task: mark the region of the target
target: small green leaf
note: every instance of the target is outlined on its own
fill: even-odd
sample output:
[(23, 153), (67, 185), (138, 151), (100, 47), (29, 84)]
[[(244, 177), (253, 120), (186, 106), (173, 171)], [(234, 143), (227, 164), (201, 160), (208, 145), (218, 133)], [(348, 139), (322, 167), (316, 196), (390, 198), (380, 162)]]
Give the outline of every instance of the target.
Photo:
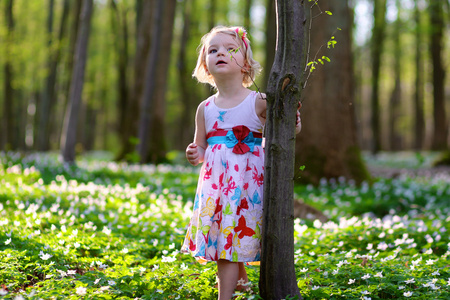
[(325, 11), (325, 13), (331, 16), (332, 14), (333, 13), (329, 11)]
[(318, 59), (318, 60), (323, 66), (324, 63), (322, 59)]
[(331, 62), (330, 58), (329, 58), (326, 56), (322, 56), (322, 59), (327, 60), (325, 61)]

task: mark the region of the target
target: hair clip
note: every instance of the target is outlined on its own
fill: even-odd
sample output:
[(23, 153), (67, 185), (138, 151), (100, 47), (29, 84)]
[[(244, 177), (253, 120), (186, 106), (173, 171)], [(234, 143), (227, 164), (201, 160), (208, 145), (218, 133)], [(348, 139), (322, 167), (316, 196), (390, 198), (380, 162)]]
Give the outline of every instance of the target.
[(244, 29), (240, 28), (236, 28), (235, 31), (242, 40), (244, 44), (246, 47), (247, 49), (248, 47), (248, 45), (245, 39), (246, 37), (247, 32)]

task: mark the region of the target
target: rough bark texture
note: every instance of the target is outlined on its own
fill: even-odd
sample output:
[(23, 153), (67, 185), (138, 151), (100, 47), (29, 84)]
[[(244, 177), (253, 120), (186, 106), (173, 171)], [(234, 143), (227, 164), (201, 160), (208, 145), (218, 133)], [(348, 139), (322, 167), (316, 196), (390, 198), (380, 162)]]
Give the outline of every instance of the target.
[(69, 101), (64, 121), (63, 132), (61, 138), (61, 147), (63, 160), (69, 163), (73, 163), (75, 160), (75, 152), (77, 128), (79, 113), (81, 105), (82, 95), (87, 57), (87, 53), (89, 37), (91, 18), (93, 6), (93, 0), (83, 0), (82, 9), (80, 17), (80, 28), (77, 37), (74, 59), (74, 67), (70, 86)]
[(379, 92), (379, 83), (381, 64), (381, 57), (383, 49), (385, 30), (386, 0), (374, 0), (374, 24), (372, 32), (371, 48), (372, 70), (372, 83), (371, 106), (371, 124), (373, 136), (373, 141), (372, 150), (374, 154), (381, 150), (381, 136), (380, 115)]
[[(351, 34), (352, 22), (347, 0), (337, 1), (320, 2), (321, 9), (334, 12), (332, 16), (323, 15), (313, 20), (311, 36), (311, 50), (314, 55), (321, 45), (327, 42), (336, 27), (343, 29), (336, 32), (337, 43), (334, 49), (328, 49), (320, 53), (319, 57), (324, 55), (330, 58), (331, 62), (320, 65), (314, 70), (302, 95), (304, 99), (302, 110), (302, 118), (303, 128), (297, 139), (296, 148), (296, 180), (300, 182), (318, 184), (321, 178), (336, 178), (342, 176), (359, 182), (368, 179), (369, 175), (361, 158), (357, 140), (357, 135), (355, 122), (352, 61), (351, 42)], [(300, 166), (305, 166), (304, 171), (300, 171)], [(317, 15), (315, 9), (312, 14)]]
[(304, 28), (305, 24), (304, 1), (292, 0), (277, 0), (277, 45), (275, 59), (272, 69), (267, 91), (267, 107), (265, 162), (263, 230), (260, 279), (259, 286), (262, 299), (284, 299), (289, 295), (301, 298), (296, 279), (294, 261), (293, 197), (294, 177), (295, 129), (296, 111), (300, 98), (302, 72), (304, 67)]
[(265, 24), (266, 28), (265, 32), (266, 36), (266, 53), (264, 67), (264, 80), (260, 87), (265, 91), (268, 81), (269, 83), (270, 70), (273, 63), (275, 54), (276, 38), (276, 19), (275, 0), (266, 0), (266, 17)]
[(434, 119), (433, 130), (432, 150), (447, 150), (448, 148), (447, 142), (448, 130), (448, 126), (446, 118), (444, 86), (445, 82), (445, 70), (443, 66), (442, 56), (443, 42), (444, 21), (443, 6), (441, 0), (429, 0), (429, 9), (431, 26), (430, 49), (433, 71), (433, 115)]

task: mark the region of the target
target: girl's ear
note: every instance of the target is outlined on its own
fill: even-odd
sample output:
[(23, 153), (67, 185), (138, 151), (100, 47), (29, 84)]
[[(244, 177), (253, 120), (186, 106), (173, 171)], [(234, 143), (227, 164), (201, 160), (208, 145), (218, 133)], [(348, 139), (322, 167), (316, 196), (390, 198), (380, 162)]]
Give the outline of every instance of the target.
[(211, 75), (205, 63), (203, 66), (206, 74), (209, 75)]
[(245, 63), (241, 70), (243, 73), (248, 73), (251, 67), (250, 66), (246, 61)]

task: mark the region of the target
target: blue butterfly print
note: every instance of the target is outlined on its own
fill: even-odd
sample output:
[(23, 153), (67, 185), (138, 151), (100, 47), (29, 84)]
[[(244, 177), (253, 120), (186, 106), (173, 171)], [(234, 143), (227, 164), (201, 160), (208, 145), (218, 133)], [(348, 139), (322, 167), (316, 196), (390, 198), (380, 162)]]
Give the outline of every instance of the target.
[(196, 194), (194, 203), (194, 207), (193, 210), (195, 210), (199, 208), (199, 198), (198, 194)]
[(227, 167), (227, 161), (223, 161), (223, 159), (221, 162), (224, 168), (226, 169)]
[(255, 193), (254, 193), (252, 198), (249, 199), (250, 201), (253, 205), (254, 206), (256, 204), (260, 204), (261, 202), (261, 200), (259, 195), (255, 190)]
[(215, 242), (212, 242), (211, 238), (209, 238), (208, 241), (208, 248), (211, 247), (217, 248), (218, 239), (217, 238)]
[(235, 200), (236, 202), (236, 206), (239, 206), (240, 204), (241, 196), (242, 192), (240, 187), (237, 187), (235, 190), (234, 196), (231, 197), (231, 200)]
[(219, 115), (218, 119), (223, 122), (224, 122), (223, 116), (228, 112), (226, 111), (219, 111)]

